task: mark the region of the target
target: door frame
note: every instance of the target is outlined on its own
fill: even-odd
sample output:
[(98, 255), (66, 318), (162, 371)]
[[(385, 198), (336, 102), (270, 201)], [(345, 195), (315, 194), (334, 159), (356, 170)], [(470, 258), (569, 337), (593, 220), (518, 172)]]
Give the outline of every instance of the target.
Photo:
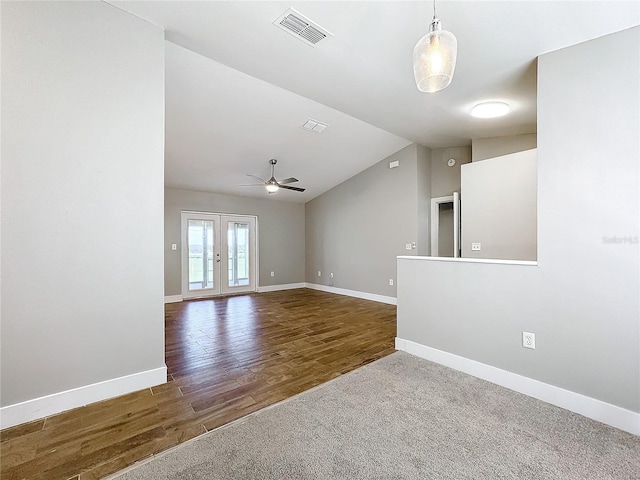
[[(181, 254), (180, 258), (181, 292), (183, 299), (194, 299), (226, 295), (255, 292), (258, 290), (259, 267), (258, 244), (259, 238), (258, 215), (234, 214), (186, 210), (182, 210), (180, 223), (181, 235)], [(188, 253), (187, 230), (187, 221), (190, 216), (201, 216), (208, 220), (215, 220), (213, 226), (217, 225), (216, 240), (214, 251), (219, 250), (220, 258), (217, 277), (214, 283), (218, 288), (192, 291), (188, 287), (188, 264), (186, 260)], [(250, 257), (254, 260), (250, 262), (254, 269), (250, 269), (250, 287), (240, 290), (234, 287), (228, 287), (227, 269), (226, 246), (227, 242), (226, 233), (223, 229), (223, 221), (225, 219), (237, 219), (248, 218), (254, 220), (254, 241), (250, 241)]]
[(439, 250), (438, 246), (439, 242), (439, 206), (442, 204), (451, 203), (453, 204), (454, 228), (454, 258), (458, 258), (461, 257), (460, 245), (460, 234), (461, 230), (460, 217), (460, 195), (457, 191), (452, 193), (454, 194), (447, 196), (431, 198), (431, 256), (435, 257), (439, 257)]

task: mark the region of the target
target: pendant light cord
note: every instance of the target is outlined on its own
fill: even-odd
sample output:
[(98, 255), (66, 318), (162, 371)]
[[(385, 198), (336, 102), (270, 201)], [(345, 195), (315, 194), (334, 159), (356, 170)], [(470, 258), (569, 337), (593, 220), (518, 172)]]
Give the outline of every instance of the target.
[(435, 20), (437, 16), (436, 13), (436, 0), (433, 0), (433, 20)]

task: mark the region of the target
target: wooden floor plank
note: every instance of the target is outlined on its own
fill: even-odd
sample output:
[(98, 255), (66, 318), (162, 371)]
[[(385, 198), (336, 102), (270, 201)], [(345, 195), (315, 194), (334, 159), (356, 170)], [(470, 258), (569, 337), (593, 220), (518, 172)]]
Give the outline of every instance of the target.
[(393, 352), (396, 329), (396, 306), (306, 289), (188, 301), (165, 305), (165, 337), (168, 383), (0, 431), (0, 478), (8, 480), (87, 480), (101, 478), (133, 464), (138, 461), (265, 407), (283, 400)]

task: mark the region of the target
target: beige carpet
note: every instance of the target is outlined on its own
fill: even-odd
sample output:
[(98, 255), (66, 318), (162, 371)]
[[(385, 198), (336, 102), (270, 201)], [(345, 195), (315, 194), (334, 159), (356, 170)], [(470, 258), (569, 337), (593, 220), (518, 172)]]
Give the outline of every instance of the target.
[(498, 386), (401, 352), (392, 355), (265, 410), (258, 412), (196, 439), (114, 477), (120, 480), (207, 479), (507, 479), (640, 479), (640, 438)]

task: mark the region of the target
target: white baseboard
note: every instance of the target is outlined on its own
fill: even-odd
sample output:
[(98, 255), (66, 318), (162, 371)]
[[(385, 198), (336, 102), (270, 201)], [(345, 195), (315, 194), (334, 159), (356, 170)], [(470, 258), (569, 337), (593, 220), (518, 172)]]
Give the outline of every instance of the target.
[(394, 305), (397, 305), (397, 298), (395, 297), (386, 296), (364, 292), (356, 291), (334, 287), (310, 283), (306, 283), (306, 287), (312, 289), (348, 296)]
[(0, 429), (2, 429), (38, 419), (92, 403), (108, 399), (165, 383), (167, 379), (167, 366), (137, 373), (49, 395), (0, 408)]
[[(370, 300), (393, 305), (397, 305), (397, 299), (393, 297), (369, 293), (316, 284), (303, 282), (297, 283), (275, 285), (261, 286), (257, 287), (257, 292), (261, 293), (294, 289), (303, 288), (308, 288), (337, 294)], [(182, 295), (164, 296), (164, 304), (184, 301)]]
[(574, 392), (510, 372), (453, 354), (407, 340), (396, 337), (395, 342), (395, 348), (417, 356), (521, 393), (628, 432), (640, 436), (640, 413), (635, 412)]
[(165, 296), (164, 299), (164, 303), (175, 303), (183, 301), (183, 299), (182, 295), (172, 295), (168, 296)]
[(259, 293), (277, 291), (294, 289), (305, 288), (305, 282), (301, 283), (296, 283), (276, 285), (263, 286), (259, 286), (257, 290)]

